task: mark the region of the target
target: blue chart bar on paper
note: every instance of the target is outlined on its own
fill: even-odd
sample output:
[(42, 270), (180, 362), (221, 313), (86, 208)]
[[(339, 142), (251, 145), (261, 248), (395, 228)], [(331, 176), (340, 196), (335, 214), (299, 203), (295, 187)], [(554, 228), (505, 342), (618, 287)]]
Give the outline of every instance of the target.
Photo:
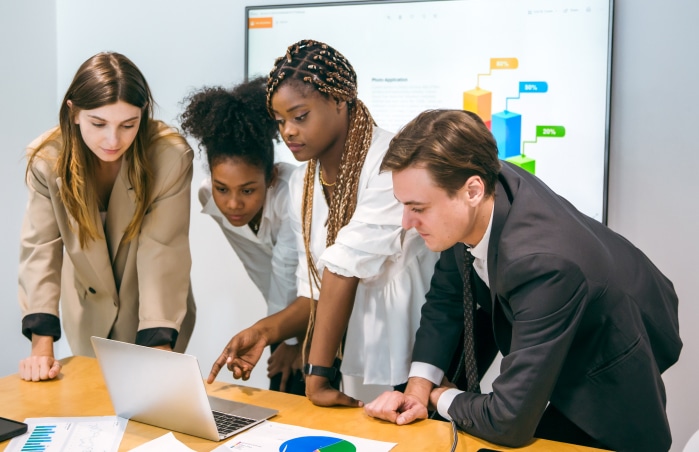
[(43, 451), (47, 449), (48, 445), (52, 442), (52, 438), (56, 430), (56, 425), (37, 425), (31, 433), (24, 446), (22, 447), (21, 452), (39, 451)]

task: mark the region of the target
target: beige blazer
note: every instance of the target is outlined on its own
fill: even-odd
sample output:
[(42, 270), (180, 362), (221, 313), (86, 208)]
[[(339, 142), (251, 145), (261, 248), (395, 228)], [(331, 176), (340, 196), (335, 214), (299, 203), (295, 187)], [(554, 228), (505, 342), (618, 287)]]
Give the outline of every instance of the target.
[[(60, 194), (62, 179), (53, 171), (59, 142), (49, 144), (40, 158), (35, 159), (27, 178), (29, 197), (21, 232), (21, 249), (19, 271), (19, 302), (23, 315), (43, 313), (59, 316), (59, 299), (63, 328), (73, 354), (94, 356), (89, 336), (95, 335), (133, 343), (139, 330), (158, 327), (172, 328), (179, 331), (175, 350), (184, 351), (193, 330), (196, 310), (190, 284), (191, 255), (189, 245), (190, 199), (193, 152), (181, 136), (169, 134), (172, 130), (158, 120), (152, 124), (154, 132), (149, 151), (154, 175), (151, 203), (143, 220), (140, 234), (130, 242), (122, 242), (124, 232), (133, 216), (136, 204), (127, 173), (127, 164), (122, 166), (111, 193), (105, 223), (105, 238), (90, 242), (82, 250), (77, 233), (77, 224), (64, 207)], [(29, 150), (36, 148), (49, 132), (30, 143)], [(102, 224), (97, 211), (94, 222)]]

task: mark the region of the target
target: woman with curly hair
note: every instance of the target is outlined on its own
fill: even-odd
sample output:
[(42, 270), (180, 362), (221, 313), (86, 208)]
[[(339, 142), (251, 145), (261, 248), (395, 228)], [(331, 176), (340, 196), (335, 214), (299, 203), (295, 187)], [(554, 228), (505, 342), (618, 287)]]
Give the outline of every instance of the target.
[[(251, 279), (261, 292), (268, 305), (268, 316), (277, 313), (296, 299), (296, 280), (297, 254), (295, 240), (288, 217), (289, 192), (288, 181), (295, 165), (274, 162), (274, 140), (278, 138), (277, 124), (266, 110), (266, 79), (258, 78), (238, 85), (230, 90), (220, 87), (207, 87), (191, 95), (182, 117), (182, 129), (189, 135), (197, 139), (206, 156), (211, 175), (201, 183), (199, 197), (204, 212), (214, 219), (238, 256)], [(272, 352), (268, 364), (271, 389), (304, 395), (298, 339), (291, 338), (284, 342), (272, 345)]]

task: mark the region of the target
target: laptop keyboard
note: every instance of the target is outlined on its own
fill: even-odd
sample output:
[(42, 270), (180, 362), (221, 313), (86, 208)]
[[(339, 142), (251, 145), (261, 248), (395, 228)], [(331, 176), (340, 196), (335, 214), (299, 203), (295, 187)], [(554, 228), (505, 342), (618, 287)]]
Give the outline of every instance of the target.
[(238, 416), (230, 414), (213, 411), (214, 418), (218, 429), (219, 435), (226, 435), (256, 422), (257, 420)]

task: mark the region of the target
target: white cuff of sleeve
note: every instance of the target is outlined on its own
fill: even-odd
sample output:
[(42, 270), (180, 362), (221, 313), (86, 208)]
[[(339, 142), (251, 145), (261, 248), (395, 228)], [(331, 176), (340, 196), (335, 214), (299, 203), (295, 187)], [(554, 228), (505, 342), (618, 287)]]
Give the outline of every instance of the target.
[(294, 337), (284, 340), (284, 343), (290, 346), (294, 346), (298, 344), (299, 342), (297, 338), (295, 337)]
[(409, 374), (409, 378), (412, 377), (418, 377), (423, 378), (429, 381), (438, 386), (440, 385), (442, 380), (444, 376), (444, 372), (440, 369), (434, 365), (422, 362), (412, 362)]
[(437, 404), (437, 410), (440, 415), (444, 418), (450, 421), (452, 420), (449, 414), (448, 415), (448, 410), (451, 405), (456, 397), (464, 391), (455, 388), (451, 388), (444, 391), (440, 397)]

